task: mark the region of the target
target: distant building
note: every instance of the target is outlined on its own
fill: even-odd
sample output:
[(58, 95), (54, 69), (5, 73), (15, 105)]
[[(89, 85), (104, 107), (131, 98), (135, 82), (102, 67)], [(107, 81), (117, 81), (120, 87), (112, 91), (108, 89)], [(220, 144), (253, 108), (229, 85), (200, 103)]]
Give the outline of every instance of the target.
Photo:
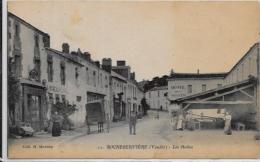
[(163, 110), (167, 111), (169, 106), (169, 103), (167, 95), (168, 95), (168, 87), (166, 86), (162, 86), (160, 87), (155, 87), (146, 92), (145, 91), (145, 96), (147, 103), (150, 107), (151, 109), (158, 110)]
[(168, 82), (168, 97), (170, 101), (176, 100), (176, 99), (180, 98), (194, 94), (223, 86), (224, 82), (224, 78), (226, 75), (226, 73), (208, 73), (204, 74), (196, 73), (174, 73), (169, 77)]

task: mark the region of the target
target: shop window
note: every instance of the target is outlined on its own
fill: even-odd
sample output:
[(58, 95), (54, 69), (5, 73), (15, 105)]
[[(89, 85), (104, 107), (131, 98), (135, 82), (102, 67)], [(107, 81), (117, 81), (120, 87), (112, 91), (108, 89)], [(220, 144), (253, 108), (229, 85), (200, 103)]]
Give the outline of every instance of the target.
[(188, 85), (188, 92), (189, 94), (192, 93), (192, 85)]
[(57, 95), (56, 93), (55, 98), (56, 103), (59, 103), (60, 101), (60, 97), (58, 93)]
[(66, 103), (66, 96), (65, 95), (61, 95), (62, 102), (65, 103)]
[[(36, 121), (36, 122), (40, 120), (41, 116), (40, 117), (41, 103), (41, 98), (40, 96), (36, 96), (34, 95), (28, 94), (27, 99), (28, 97), (28, 108), (30, 112), (31, 116), (30, 117), (32, 121)], [(25, 118), (25, 116), (23, 116), (23, 121)]]
[(81, 102), (81, 96), (77, 96), (76, 98), (77, 102)]
[(206, 84), (202, 84), (202, 92), (206, 91)]
[(48, 93), (49, 98), (49, 102), (52, 103), (53, 103), (53, 94), (52, 93)]
[(47, 58), (47, 63), (48, 65), (47, 66), (48, 80), (50, 82), (54, 81), (53, 80), (53, 59), (51, 55), (48, 55)]

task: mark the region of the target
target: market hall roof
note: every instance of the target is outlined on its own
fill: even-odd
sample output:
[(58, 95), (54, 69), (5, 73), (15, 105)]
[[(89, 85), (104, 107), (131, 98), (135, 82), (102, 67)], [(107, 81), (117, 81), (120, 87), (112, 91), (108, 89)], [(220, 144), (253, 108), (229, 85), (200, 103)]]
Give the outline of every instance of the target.
[(256, 79), (254, 78), (250, 78), (246, 80), (245, 80), (235, 83), (224, 86), (214, 89), (213, 89), (195, 94), (180, 98), (179, 98), (170, 102), (180, 104), (182, 103), (189, 102), (202, 101), (207, 101), (212, 98), (217, 98), (224, 95), (233, 93), (237, 91), (240, 91), (240, 87), (241, 88), (253, 87), (256, 82)]

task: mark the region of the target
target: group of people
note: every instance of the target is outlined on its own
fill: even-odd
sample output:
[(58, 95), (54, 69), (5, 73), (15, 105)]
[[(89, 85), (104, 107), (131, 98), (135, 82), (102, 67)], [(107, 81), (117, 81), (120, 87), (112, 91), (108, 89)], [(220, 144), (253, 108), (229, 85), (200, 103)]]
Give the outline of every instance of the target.
[[(191, 121), (189, 114), (184, 112), (181, 110), (177, 111), (172, 111), (171, 114), (171, 123), (173, 130), (184, 130), (185, 126), (185, 121)], [(231, 129), (231, 125), (232, 115), (227, 111), (226, 111), (223, 117), (224, 121), (224, 133), (227, 135), (231, 135), (232, 133)]]
[[(129, 122), (129, 134), (132, 135), (136, 135), (136, 130), (137, 116), (137, 112), (132, 111), (130, 115)], [(107, 133), (109, 133), (110, 127), (110, 118), (109, 114), (106, 114), (105, 117), (106, 127)], [(98, 132), (103, 132), (104, 130), (103, 125), (104, 121), (102, 120), (100, 120), (97, 122), (98, 126)], [(88, 120), (88, 116), (86, 114), (86, 120), (87, 132), (89, 135), (90, 131), (90, 125)]]

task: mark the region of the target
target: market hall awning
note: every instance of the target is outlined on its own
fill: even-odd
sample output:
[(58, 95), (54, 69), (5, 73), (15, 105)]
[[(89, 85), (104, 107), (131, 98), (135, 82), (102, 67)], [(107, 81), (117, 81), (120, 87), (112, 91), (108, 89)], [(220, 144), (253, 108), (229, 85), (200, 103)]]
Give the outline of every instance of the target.
[(255, 102), (255, 98), (256, 90), (255, 91), (256, 80), (253, 78), (251, 78), (240, 82), (228, 85), (221, 87), (192, 95), (177, 99), (171, 102), (180, 105), (183, 110), (194, 109), (214, 109), (223, 107), (228, 108), (228, 107), (247, 106), (254, 106)]

